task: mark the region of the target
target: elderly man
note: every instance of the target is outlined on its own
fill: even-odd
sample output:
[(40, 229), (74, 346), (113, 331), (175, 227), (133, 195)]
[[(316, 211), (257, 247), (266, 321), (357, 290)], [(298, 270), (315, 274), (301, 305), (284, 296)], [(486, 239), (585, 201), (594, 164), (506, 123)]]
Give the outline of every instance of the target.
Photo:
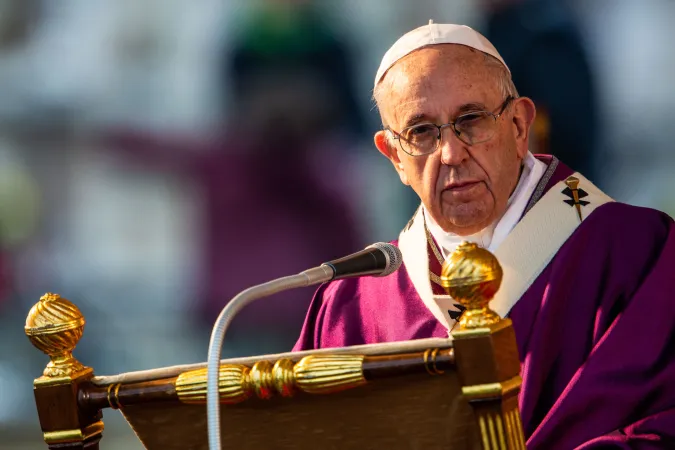
[(410, 186), (421, 198), (421, 206), (396, 241), (402, 252), (404, 265), (395, 273), (383, 278), (368, 277), (331, 282), (318, 289), (295, 350), (447, 336), (461, 312), (438, 284), (442, 260), (463, 240), (473, 241), (495, 253), (504, 268), (504, 282), (490, 307), (513, 320), (522, 363), (523, 388), (520, 403), (529, 448), (675, 448), (675, 227), (672, 219), (661, 212), (614, 202), (583, 177), (553, 157), (535, 156), (528, 152), (529, 131), (536, 113), (532, 100), (518, 96), (509, 71), (496, 49), (482, 36), (466, 26), (430, 24), (402, 36), (385, 55), (375, 80), (375, 96), (385, 128), (374, 136), (377, 149), (392, 162), (403, 183)]

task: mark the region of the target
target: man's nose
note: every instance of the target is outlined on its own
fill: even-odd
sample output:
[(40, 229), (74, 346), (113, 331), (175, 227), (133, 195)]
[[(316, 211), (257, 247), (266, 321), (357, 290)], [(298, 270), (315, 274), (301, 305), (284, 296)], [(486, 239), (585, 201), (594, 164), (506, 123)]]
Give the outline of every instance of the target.
[(458, 166), (469, 157), (469, 156), (466, 144), (459, 139), (451, 127), (446, 127), (441, 130), (442, 132), (440, 138), (441, 140), (440, 144), (441, 161), (444, 165), (453, 166)]

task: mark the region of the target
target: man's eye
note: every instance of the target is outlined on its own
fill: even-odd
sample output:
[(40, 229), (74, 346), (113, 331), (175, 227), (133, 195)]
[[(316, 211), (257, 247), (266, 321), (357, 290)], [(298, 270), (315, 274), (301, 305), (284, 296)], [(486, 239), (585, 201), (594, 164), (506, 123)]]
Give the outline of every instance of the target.
[(470, 126), (483, 120), (487, 115), (483, 113), (471, 113), (469, 114), (463, 115), (457, 119), (456, 124), (458, 126)]
[(426, 135), (435, 135), (437, 131), (437, 127), (430, 125), (420, 125), (409, 130), (408, 135), (412, 137), (418, 137)]

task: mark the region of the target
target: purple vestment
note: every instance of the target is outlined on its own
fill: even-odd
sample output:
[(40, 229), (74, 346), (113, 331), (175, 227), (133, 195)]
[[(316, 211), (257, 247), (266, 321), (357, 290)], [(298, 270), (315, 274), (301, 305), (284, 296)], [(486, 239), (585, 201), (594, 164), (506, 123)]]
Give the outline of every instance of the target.
[[(523, 384), (520, 396), (520, 407), (529, 449), (638, 449), (675, 448), (675, 226), (671, 218), (659, 211), (613, 202), (598, 207), (575, 231), (508, 314), (514, 325), (520, 355)], [(423, 304), (403, 265), (396, 273), (383, 278), (366, 277), (332, 282), (320, 287), (314, 298), (295, 350), (336, 347), (447, 336), (447, 330)], [(546, 189), (571, 175), (571, 170), (560, 163), (548, 182)], [(441, 266), (430, 256), (430, 270), (438, 275)]]

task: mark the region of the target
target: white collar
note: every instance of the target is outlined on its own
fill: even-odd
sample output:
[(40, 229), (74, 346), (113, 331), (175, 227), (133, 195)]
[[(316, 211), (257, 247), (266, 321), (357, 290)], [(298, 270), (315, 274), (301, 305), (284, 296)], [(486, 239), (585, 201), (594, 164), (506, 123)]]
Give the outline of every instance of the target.
[(538, 160), (528, 151), (523, 161), (523, 170), (515, 190), (508, 201), (506, 211), (502, 217), (484, 229), (474, 234), (467, 236), (461, 236), (446, 232), (435, 222), (424, 206), (423, 209), (425, 220), (431, 234), (438, 244), (445, 259), (463, 241), (468, 241), (494, 252), (519, 221), (522, 216), (531, 196), (546, 170), (546, 164)]

